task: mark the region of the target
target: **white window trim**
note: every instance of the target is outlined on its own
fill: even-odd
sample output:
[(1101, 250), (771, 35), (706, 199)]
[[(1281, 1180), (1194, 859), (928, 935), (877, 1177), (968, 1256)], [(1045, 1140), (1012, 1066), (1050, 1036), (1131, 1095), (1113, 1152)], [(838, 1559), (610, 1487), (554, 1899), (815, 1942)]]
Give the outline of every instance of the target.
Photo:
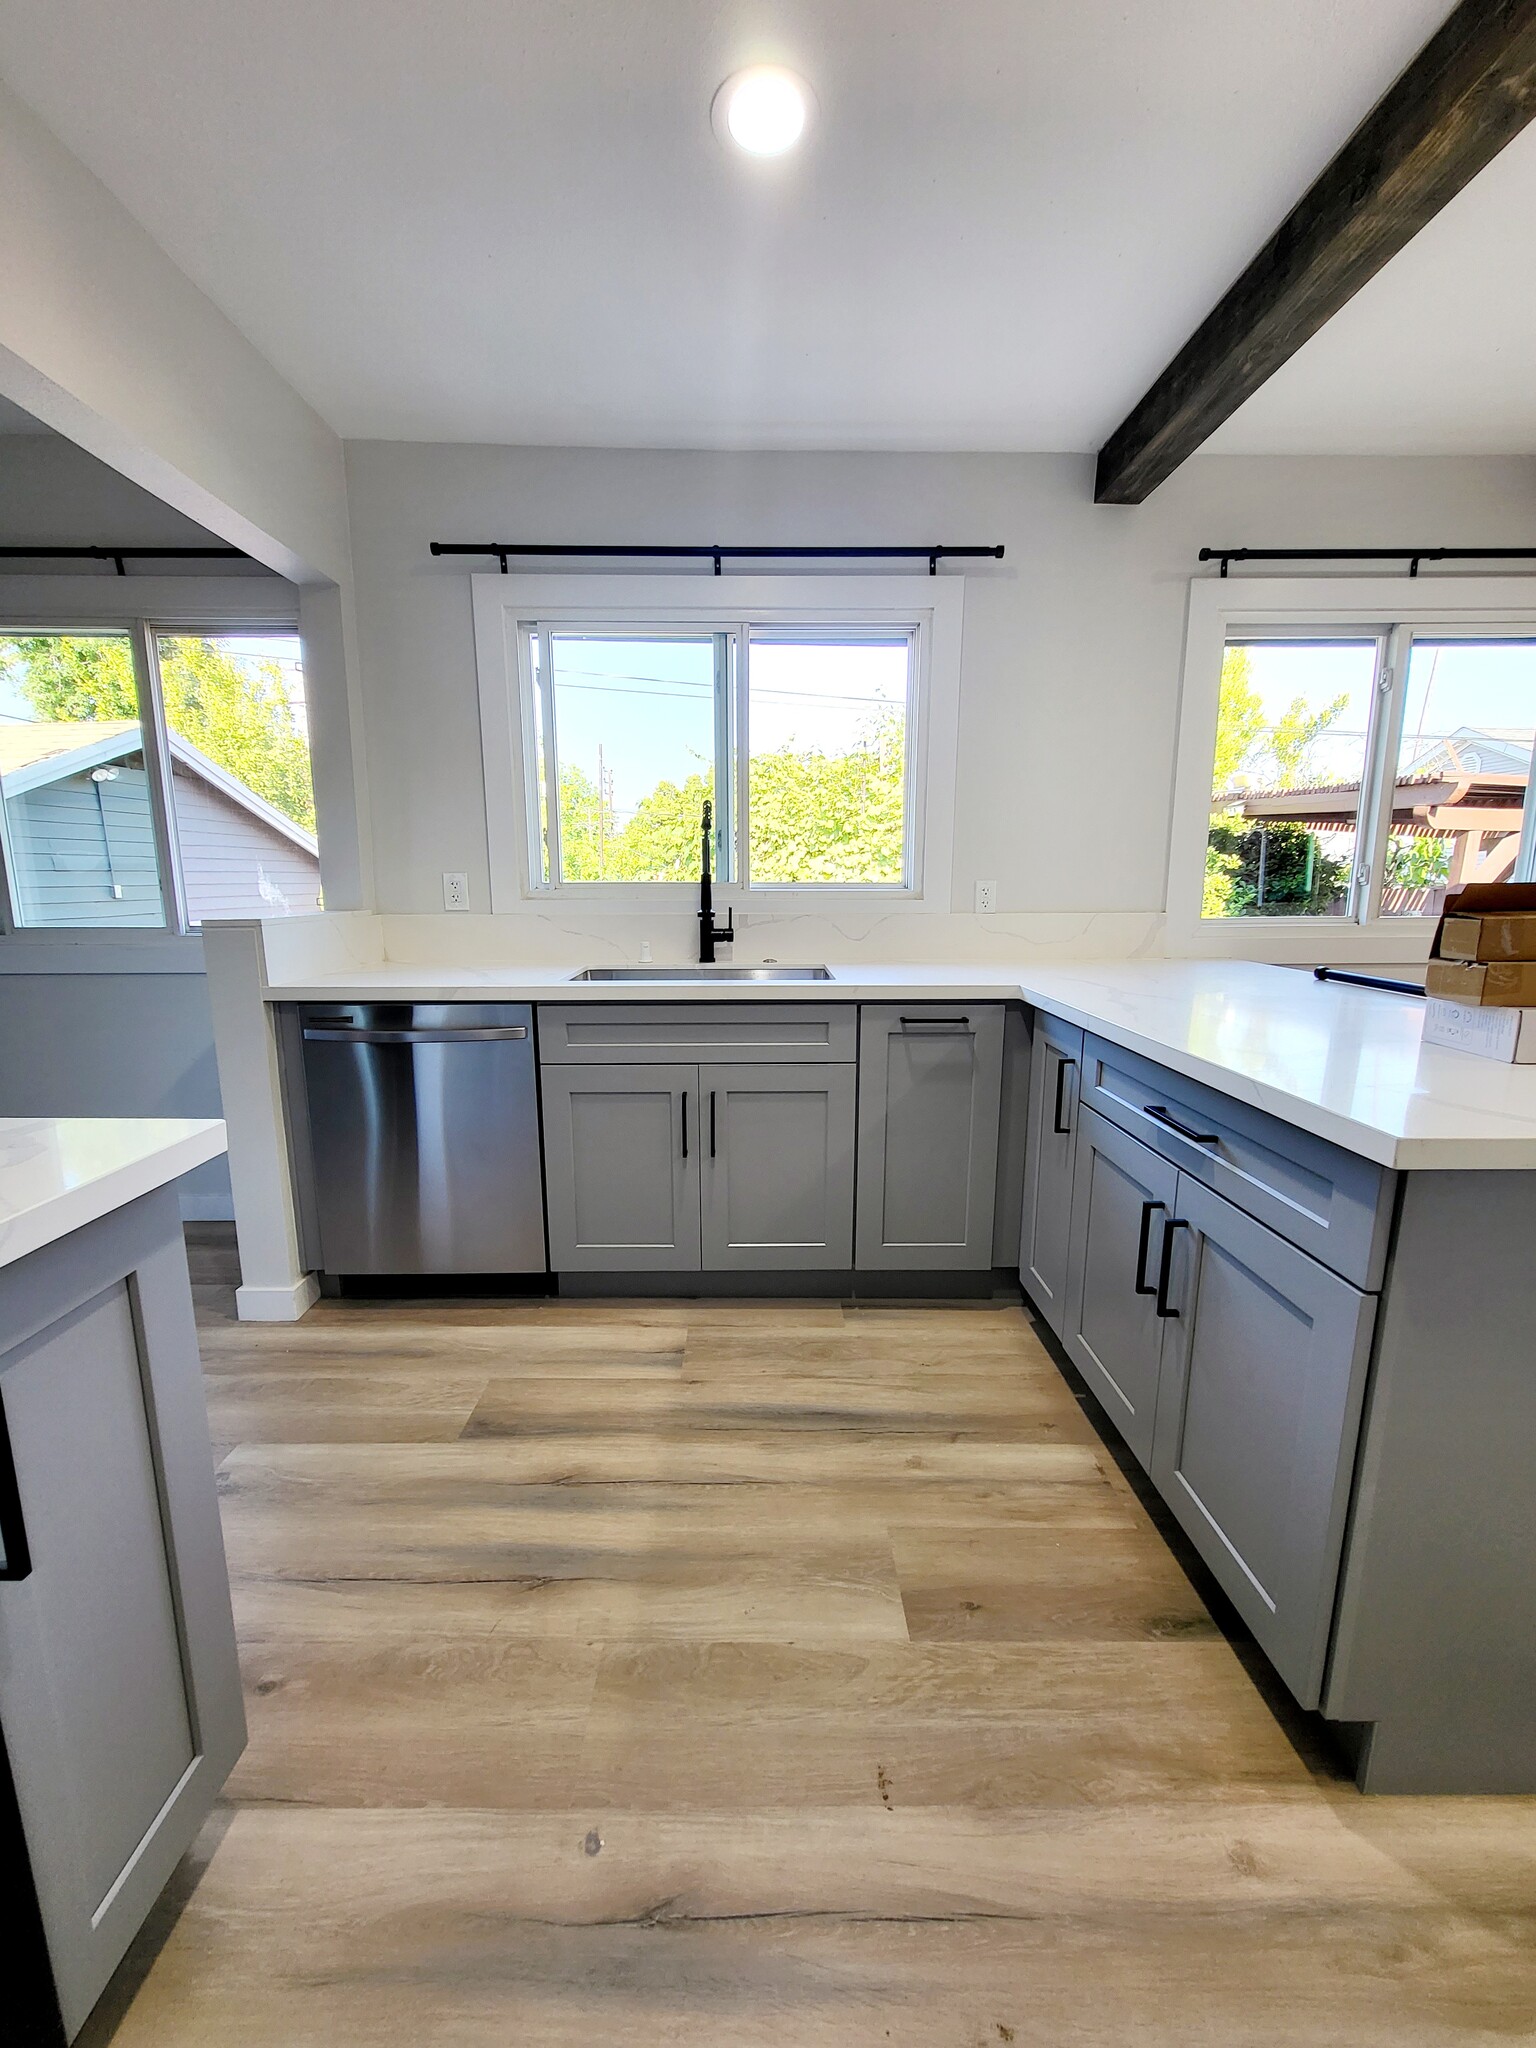
[(682, 883), (544, 885), (537, 872), (528, 801), (532, 733), (529, 679), (521, 671), (519, 621), (554, 618), (654, 628), (753, 623), (836, 627), (918, 628), (910, 721), (909, 774), (913, 793), (913, 886), (811, 884), (770, 888), (721, 883), (715, 893), (722, 907), (767, 915), (950, 910), (964, 592), (962, 576), (705, 576), (669, 574), (512, 576), (489, 573), (470, 577), (476, 645), (492, 911), (546, 911), (552, 903), (576, 903), (617, 913), (690, 907), (697, 885)]
[[(1376, 635), (1392, 625), (1536, 638), (1536, 577), (1477, 577), (1443, 574), (1416, 577), (1196, 578), (1190, 586), (1169, 848), (1165, 943), (1169, 954), (1193, 957), (1246, 958), (1283, 962), (1416, 961), (1427, 958), (1435, 921), (1429, 917), (1208, 919), (1200, 917), (1223, 653), (1228, 640), (1249, 631), (1322, 629)], [(1535, 802), (1528, 806), (1520, 873), (1531, 859)]]
[[(33, 626), (48, 630), (115, 631), (141, 636), (157, 628), (172, 632), (237, 632), (243, 629), (300, 631), (297, 589), (285, 581), (266, 577), (21, 575), (0, 577), (0, 633)], [(132, 927), (90, 926), (18, 927), (11, 917), (10, 886), (0, 842), (0, 974), (202, 973), (202, 935), (185, 924), (178, 856), (172, 872), (166, 872), (167, 846), (174, 847), (174, 812), (162, 820), (156, 804), (156, 827), (165, 925)], [(145, 707), (145, 738), (153, 748), (161, 737), (163, 710), (157, 705)]]

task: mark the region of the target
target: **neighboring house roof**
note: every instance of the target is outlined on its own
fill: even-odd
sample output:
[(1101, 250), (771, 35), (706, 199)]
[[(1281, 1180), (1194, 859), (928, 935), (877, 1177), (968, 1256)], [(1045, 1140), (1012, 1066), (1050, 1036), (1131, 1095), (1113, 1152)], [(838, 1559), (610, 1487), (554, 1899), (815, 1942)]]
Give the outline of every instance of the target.
[(43, 721), (0, 724), (0, 774), (8, 794), (16, 794), (86, 770), (138, 749), (141, 729), (135, 720), (112, 721)]
[(1461, 726), (1449, 734), (1437, 737), (1405, 770), (1406, 775), (1433, 773), (1467, 774), (1506, 773), (1525, 774), (1530, 766), (1534, 734), (1531, 728), (1477, 727)]
[[(0, 786), (9, 797), (81, 774), (141, 750), (142, 736), (138, 721), (97, 721), (0, 723)], [(317, 859), (318, 841), (277, 808), (264, 800), (186, 739), (172, 732), (169, 737), (172, 762), (200, 779)]]

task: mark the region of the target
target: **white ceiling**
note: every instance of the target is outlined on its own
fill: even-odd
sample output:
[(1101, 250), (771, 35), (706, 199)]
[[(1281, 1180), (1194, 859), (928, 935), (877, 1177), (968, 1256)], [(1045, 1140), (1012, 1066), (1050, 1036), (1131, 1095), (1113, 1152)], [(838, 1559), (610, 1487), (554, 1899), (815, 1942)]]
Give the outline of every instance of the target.
[[(49, 0), (0, 0), (0, 71), (333, 425), (348, 436), (606, 445), (1082, 449), (1097, 447), (1447, 10), (1449, 0), (679, 0)], [(1536, 300), (1529, 258), (1536, 158), (1527, 136), (1227, 426), (1216, 445), (1237, 449), (1536, 447)], [(724, 75), (759, 59), (790, 63), (816, 86), (821, 117), (806, 149), (778, 165), (727, 155), (710, 132), (709, 100)]]

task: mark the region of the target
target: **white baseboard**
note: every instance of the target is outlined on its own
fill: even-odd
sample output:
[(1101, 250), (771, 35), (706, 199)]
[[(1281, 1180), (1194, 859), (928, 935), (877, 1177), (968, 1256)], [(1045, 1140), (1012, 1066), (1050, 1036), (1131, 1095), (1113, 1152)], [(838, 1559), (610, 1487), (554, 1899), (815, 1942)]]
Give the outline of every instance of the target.
[(179, 1196), (180, 1213), (184, 1223), (203, 1222), (234, 1222), (234, 1211), (232, 1195), (228, 1193), (194, 1193), (182, 1192)]
[(306, 1274), (290, 1285), (257, 1287), (242, 1285), (234, 1293), (238, 1320), (256, 1322), (297, 1322), (319, 1298), (319, 1284), (314, 1274)]

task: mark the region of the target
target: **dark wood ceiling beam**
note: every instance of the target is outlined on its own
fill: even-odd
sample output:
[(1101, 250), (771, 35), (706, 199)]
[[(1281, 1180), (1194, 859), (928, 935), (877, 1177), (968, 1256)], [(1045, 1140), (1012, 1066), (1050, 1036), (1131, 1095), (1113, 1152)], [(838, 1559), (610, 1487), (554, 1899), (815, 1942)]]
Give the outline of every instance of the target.
[(1102, 448), (1094, 497), (1101, 503), (1138, 504), (1163, 481), (1526, 126), (1536, 112), (1536, 0), (1462, 0), (1325, 169), (1269, 241)]

